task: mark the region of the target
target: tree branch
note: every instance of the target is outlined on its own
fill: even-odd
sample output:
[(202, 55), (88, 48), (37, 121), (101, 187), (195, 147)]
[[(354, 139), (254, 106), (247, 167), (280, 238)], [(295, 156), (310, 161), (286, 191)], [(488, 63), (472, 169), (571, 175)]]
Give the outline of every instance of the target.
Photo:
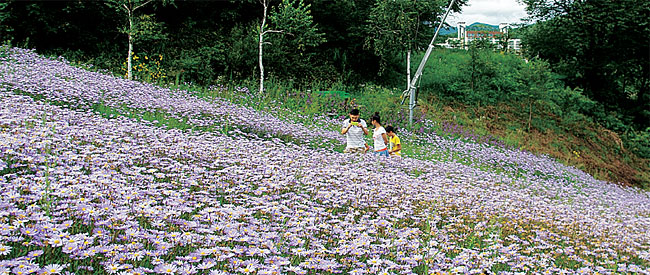
[(264, 35), (268, 33), (283, 33), (286, 31), (282, 30), (267, 30), (263, 32), (262, 35)]
[(137, 10), (137, 9), (146, 5), (152, 1), (153, 0), (149, 0), (144, 3), (134, 8), (133, 11)]

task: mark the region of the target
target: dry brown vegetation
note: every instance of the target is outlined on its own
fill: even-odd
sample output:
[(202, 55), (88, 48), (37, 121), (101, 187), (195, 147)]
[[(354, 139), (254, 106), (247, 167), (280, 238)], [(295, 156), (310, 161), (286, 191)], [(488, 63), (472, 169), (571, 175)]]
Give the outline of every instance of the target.
[(549, 114), (533, 114), (533, 118), (541, 119), (553, 123), (555, 127), (544, 129), (533, 127), (528, 131), (528, 117), (510, 105), (504, 104), (497, 106), (470, 106), (462, 104), (455, 104), (451, 106), (439, 104), (432, 99), (420, 109), (442, 121), (453, 121), (471, 128), (482, 134), (489, 134), (503, 140), (509, 145), (515, 146), (539, 154), (546, 154), (567, 165), (575, 166), (599, 179), (631, 186), (631, 185), (648, 188), (650, 183), (650, 160), (641, 158), (631, 153), (625, 148), (621, 139), (616, 133), (592, 122), (584, 121), (567, 125), (560, 120)]

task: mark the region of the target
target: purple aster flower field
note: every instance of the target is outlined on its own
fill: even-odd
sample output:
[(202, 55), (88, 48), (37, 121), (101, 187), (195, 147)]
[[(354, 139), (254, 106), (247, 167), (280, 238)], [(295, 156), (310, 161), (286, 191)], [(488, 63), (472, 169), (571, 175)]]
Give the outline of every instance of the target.
[(401, 159), (346, 155), (331, 149), (345, 142), (338, 132), (340, 121), (318, 116), (312, 125), (296, 121), (289, 110), (262, 110), (225, 100), (206, 100), (189, 92), (129, 81), (77, 68), (62, 59), (48, 59), (29, 50), (11, 48), (0, 59), (0, 274), (448, 274), (519, 274), (589, 274), (650, 273), (650, 194), (646, 191), (600, 181), (575, 168), (563, 165), (550, 158), (496, 145), (444, 138), (431, 134), (402, 134), (402, 141), (413, 146), (412, 154)]

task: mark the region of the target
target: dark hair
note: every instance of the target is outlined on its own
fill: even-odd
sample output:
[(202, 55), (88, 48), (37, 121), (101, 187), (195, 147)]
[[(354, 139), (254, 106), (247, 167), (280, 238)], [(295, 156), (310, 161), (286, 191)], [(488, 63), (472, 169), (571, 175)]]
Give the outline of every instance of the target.
[(397, 129), (392, 126), (388, 125), (390, 126), (386, 126), (385, 129), (387, 133), (392, 132), (396, 132)]
[(360, 114), (359, 110), (355, 108), (356, 109), (352, 109), (350, 112), (350, 115), (358, 115)]
[(379, 115), (379, 112), (375, 112), (375, 114), (371, 117), (371, 121), (375, 120), (376, 121), (379, 123), (381, 123), (381, 119)]

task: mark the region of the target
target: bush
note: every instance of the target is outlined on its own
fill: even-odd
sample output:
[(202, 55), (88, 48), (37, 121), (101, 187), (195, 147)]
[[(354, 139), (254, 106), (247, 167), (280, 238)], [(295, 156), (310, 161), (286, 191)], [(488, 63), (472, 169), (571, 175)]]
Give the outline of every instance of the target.
[(10, 46), (8, 45), (3, 45), (1, 46), (0, 47), (0, 60), (1, 60), (9, 56), (8, 51), (10, 48)]
[[(134, 54), (132, 61), (132, 67), (133, 79), (151, 83), (158, 83), (163, 81), (167, 77), (166, 73), (161, 64), (163, 60), (163, 56), (160, 54), (156, 55), (138, 54)], [(126, 79), (127, 69), (127, 61), (124, 61), (122, 69), (122, 74)]]
[(643, 131), (629, 131), (624, 137), (625, 146), (632, 152), (637, 155), (643, 158), (650, 159), (650, 126)]

